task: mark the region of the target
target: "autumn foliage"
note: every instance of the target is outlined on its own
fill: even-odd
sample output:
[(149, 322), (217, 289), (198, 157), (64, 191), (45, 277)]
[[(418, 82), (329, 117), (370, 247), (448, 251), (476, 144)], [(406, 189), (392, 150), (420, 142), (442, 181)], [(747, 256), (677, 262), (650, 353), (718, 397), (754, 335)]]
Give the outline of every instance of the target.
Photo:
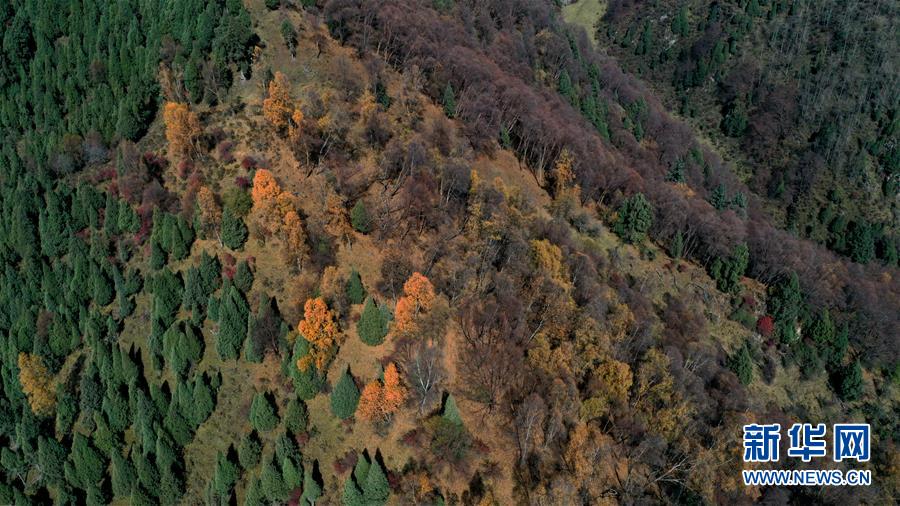
[(386, 421), (405, 402), (408, 392), (406, 388), (402, 383), (398, 370), (394, 364), (390, 362), (385, 369), (383, 382), (376, 379), (366, 385), (361, 395), (358, 410), (361, 416), (371, 421)]
[(174, 160), (182, 160), (190, 157), (194, 150), (194, 143), (201, 132), (199, 120), (196, 114), (189, 109), (188, 105), (175, 102), (167, 102), (164, 108), (163, 115), (166, 131), (166, 138), (169, 144), (169, 155)]
[(299, 360), (297, 365), (300, 370), (306, 371), (313, 363), (318, 370), (323, 370), (333, 354), (339, 334), (333, 313), (329, 310), (323, 298), (319, 297), (307, 300), (304, 306), (304, 319), (298, 324), (298, 330), (310, 344), (309, 353)]
[(432, 307), (435, 297), (435, 291), (433, 286), (427, 277), (418, 272), (414, 272), (404, 284), (404, 296), (398, 300), (395, 310), (395, 324), (398, 331), (405, 332), (415, 331), (416, 319), (421, 312), (426, 312)]
[(39, 415), (47, 415), (51, 413), (55, 404), (55, 396), (51, 376), (39, 356), (25, 353), (18, 354), (19, 380), (33, 412)]
[(282, 241), (282, 255), (285, 263), (294, 264), (299, 269), (308, 254), (308, 249), (302, 221), (295, 208), (290, 194), (282, 189), (270, 171), (263, 169), (258, 169), (254, 176), (251, 194), (253, 202), (253, 215), (262, 232), (266, 234), (275, 233)]
[(276, 72), (274, 78), (269, 84), (267, 97), (263, 102), (263, 113), (265, 117), (277, 131), (282, 132), (287, 131), (291, 138), (298, 138), (303, 118), (303, 113), (290, 95), (290, 84), (283, 72)]

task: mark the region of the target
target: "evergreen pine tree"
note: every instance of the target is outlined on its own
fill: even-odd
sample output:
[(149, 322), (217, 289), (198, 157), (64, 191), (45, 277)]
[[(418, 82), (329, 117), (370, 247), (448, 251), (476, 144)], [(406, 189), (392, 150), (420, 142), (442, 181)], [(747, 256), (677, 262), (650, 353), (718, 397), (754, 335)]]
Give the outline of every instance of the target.
[(368, 212), (362, 199), (359, 198), (351, 210), (350, 218), (352, 227), (358, 232), (365, 234), (371, 230), (371, 224)]
[(279, 424), (279, 419), (275, 408), (269, 399), (267, 393), (257, 393), (254, 397), (251, 405), (250, 414), (250, 421), (253, 428), (260, 432), (266, 432), (275, 428)]
[(251, 478), (248, 486), (245, 492), (244, 506), (256, 506), (264, 504), (264, 496), (260, 480), (257, 478)]
[(444, 407), (442, 413), (442, 417), (447, 420), (455, 424), (462, 425), (463, 423), (454, 398), (452, 395), (448, 395), (445, 401)]
[(238, 457), (240, 465), (244, 470), (248, 470), (256, 466), (259, 462), (262, 450), (262, 444), (256, 432), (252, 431), (243, 437), (238, 448)]
[(858, 360), (845, 368), (841, 376), (838, 393), (842, 400), (850, 402), (857, 400), (863, 392), (862, 369)]
[(321, 495), (322, 489), (318, 482), (315, 479), (312, 472), (305, 472), (303, 479), (303, 492), (300, 501), (300, 505), (308, 505), (312, 506), (315, 505), (316, 501)]
[(221, 226), (221, 240), (224, 245), (232, 250), (238, 251), (242, 248), (247, 238), (247, 229), (242, 219), (233, 212), (230, 208), (226, 206), (223, 212)]
[(304, 401), (292, 397), (287, 406), (285, 416), (285, 429), (293, 434), (300, 434), (306, 431), (307, 423), (307, 412)]
[(448, 82), (444, 90), (442, 99), (444, 114), (449, 118), (454, 118), (456, 114), (457, 107), (455, 93), (452, 85)]
[(363, 495), (365, 500), (368, 505), (378, 505), (385, 504), (390, 494), (390, 489), (388, 481), (380, 464), (377, 460), (373, 460), (368, 471), (363, 489), (364, 489)]
[[(286, 487), (290, 490), (294, 490), (300, 487), (304, 482), (305, 477), (302, 468), (297, 465), (291, 458), (284, 458), (282, 462), (282, 478)], [(306, 504), (301, 500), (300, 504)], [(306, 475), (311, 475), (311, 473), (306, 473)]]
[(239, 356), (241, 348), (246, 337), (248, 329), (249, 308), (243, 296), (233, 285), (226, 289), (218, 308), (219, 324), (217, 339), (217, 351), (220, 357), (227, 360), (235, 359)]
[(232, 281), (235, 287), (243, 293), (247, 295), (252, 287), (254, 279), (253, 273), (247, 261), (241, 261), (237, 267)]
[(363, 495), (352, 476), (348, 476), (345, 480), (341, 502), (343, 506), (364, 506), (365, 502)]
[(349, 371), (348, 367), (341, 376), (331, 394), (330, 400), (332, 413), (337, 417), (341, 419), (346, 419), (351, 417), (355, 412), (359, 401), (360, 393)]
[(376, 346), (381, 344), (388, 331), (387, 322), (385, 315), (376, 305), (373, 298), (369, 297), (367, 300), (357, 325), (357, 330), (361, 340), (365, 343), (371, 346)]
[(360, 275), (356, 269), (352, 269), (349, 277), (346, 283), (345, 290), (346, 295), (351, 304), (360, 304), (365, 300), (366, 294), (365, 288), (363, 287)]
[(735, 355), (730, 358), (729, 362), (729, 366), (737, 376), (740, 382), (744, 385), (748, 385), (752, 381), (753, 365), (752, 359), (746, 342), (738, 351)]
[(651, 205), (646, 199), (643, 194), (639, 193), (626, 199), (619, 208), (618, 213), (618, 218), (613, 227), (614, 231), (627, 242), (638, 244), (644, 240), (653, 222), (653, 210)]

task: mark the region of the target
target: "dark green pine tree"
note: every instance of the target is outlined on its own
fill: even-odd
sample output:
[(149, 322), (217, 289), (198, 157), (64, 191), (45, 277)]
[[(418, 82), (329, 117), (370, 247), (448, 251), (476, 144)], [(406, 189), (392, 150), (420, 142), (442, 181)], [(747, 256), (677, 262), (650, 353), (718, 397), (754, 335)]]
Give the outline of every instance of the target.
[(569, 74), (566, 70), (563, 70), (558, 77), (557, 90), (573, 107), (579, 108), (579, 101), (577, 92)]
[[(281, 465), (282, 471), (282, 478), (286, 487), (290, 490), (295, 490), (304, 484), (304, 475), (302, 467), (289, 458), (284, 458)], [(304, 501), (301, 496), (300, 504), (310, 504)], [(306, 474), (311, 476), (311, 472)]]
[(365, 305), (357, 325), (357, 330), (361, 340), (365, 343), (371, 346), (378, 346), (383, 342), (388, 330), (387, 321), (386, 317), (382, 310), (377, 307), (372, 297), (368, 297)]
[(714, 208), (718, 210), (726, 209), (728, 203), (726, 194), (726, 190), (724, 184), (720, 184), (716, 186), (711, 195), (709, 201)]
[(457, 106), (455, 92), (452, 85), (448, 82), (444, 90), (442, 100), (444, 113), (449, 118), (454, 118), (457, 111)]
[(386, 503), (390, 493), (390, 488), (389, 483), (383, 469), (377, 460), (373, 460), (370, 465), (363, 488), (363, 494), (366, 504), (371, 505), (382, 505)]
[(343, 506), (362, 506), (366, 505), (362, 492), (357, 485), (353, 476), (351, 475), (345, 479), (341, 501)]
[(365, 234), (371, 230), (371, 224), (367, 209), (362, 199), (359, 198), (351, 210), (350, 218), (352, 227), (358, 232)]
[(235, 287), (243, 293), (247, 295), (252, 287), (254, 276), (252, 270), (247, 262), (248, 261), (241, 261), (237, 267), (232, 281)]
[(330, 401), (332, 414), (341, 419), (346, 419), (351, 417), (355, 412), (359, 401), (360, 393), (352, 376), (351, 375), (348, 367), (341, 376), (331, 394)]
[(253, 428), (260, 432), (267, 432), (272, 430), (278, 425), (279, 419), (275, 408), (266, 393), (257, 393), (254, 397), (251, 405), (250, 414), (250, 421)]
[(346, 283), (345, 290), (346, 295), (351, 304), (360, 304), (366, 299), (366, 292), (363, 286), (359, 272), (355, 269), (352, 269), (349, 277)]
[(850, 402), (857, 400), (861, 395), (863, 391), (863, 386), (862, 369), (858, 359), (845, 368), (841, 375), (838, 393), (842, 400)]
[(249, 484), (245, 492), (244, 506), (257, 506), (266, 502), (262, 488), (261, 481), (257, 478), (250, 478)]
[(243, 437), (238, 448), (238, 457), (241, 467), (245, 470), (249, 470), (257, 466), (260, 460), (262, 449), (262, 443), (257, 435), (256, 431), (252, 431)]
[(287, 406), (284, 418), (285, 420), (285, 429), (293, 434), (300, 434), (305, 432), (307, 427), (308, 416), (305, 404), (302, 400), (293, 397), (289, 402)]
[(826, 344), (822, 352), (822, 356), (829, 371), (833, 372), (839, 370), (842, 365), (849, 346), (849, 327), (845, 324), (840, 331), (837, 331), (832, 341)]
[(38, 441), (38, 451), (37, 458), (41, 471), (41, 475), (46, 484), (57, 485), (62, 484), (64, 480), (64, 468), (68, 450), (53, 437), (47, 437), (39, 436)]
[(454, 424), (463, 425), (463, 421), (462, 420), (456, 404), (455, 399), (452, 395), (447, 395), (442, 412), (442, 417), (446, 420)]
[(270, 458), (263, 466), (260, 476), (262, 490), (266, 498), (271, 502), (279, 503), (285, 499), (289, 492), (285, 484), (281, 473), (275, 463)]
[(753, 361), (747, 344), (745, 343), (738, 351), (738, 352), (729, 359), (729, 367), (737, 376), (740, 382), (744, 385), (749, 385), (753, 378)]
[(860, 222), (854, 222), (847, 239), (847, 248), (852, 261), (865, 264), (869, 262), (875, 257), (875, 241), (872, 229), (865, 221)]
[(113, 493), (118, 497), (124, 498), (129, 496), (133, 487), (137, 480), (136, 473), (133, 464), (128, 460), (123, 457), (119, 451), (115, 451), (112, 455), (112, 463), (110, 476)]
[(300, 504), (306, 506), (306, 505), (313, 506), (315, 505), (322, 492), (322, 486), (316, 481), (312, 472), (308, 472), (304, 474), (303, 485), (303, 492), (300, 500)]
[(221, 238), (222, 244), (232, 250), (236, 251), (241, 250), (247, 238), (247, 229), (242, 219), (233, 212), (226, 206), (223, 212), (221, 224)]
[(682, 6), (674, 17), (672, 23), (672, 32), (679, 36), (684, 37), (689, 33), (689, 24), (687, 16), (687, 6)]
[(653, 222), (653, 210), (651, 205), (642, 193), (638, 193), (626, 199), (620, 206), (618, 212), (618, 217), (613, 227), (614, 232), (628, 242), (636, 244), (643, 242)]
[(218, 308), (219, 324), (217, 339), (217, 352), (222, 359), (231, 360), (238, 358), (248, 330), (249, 306), (241, 293), (233, 286), (229, 286), (223, 294)]
[(219, 452), (213, 478), (213, 488), (219, 498), (226, 500), (231, 497), (233, 488), (239, 476), (239, 470), (236, 464), (230, 461), (226, 454)]
[(771, 288), (767, 303), (768, 312), (772, 315), (776, 323), (776, 328), (783, 342), (790, 343), (797, 339), (796, 323), (802, 309), (803, 299), (796, 273), (792, 272), (787, 278), (783, 278)]
[(671, 257), (675, 259), (680, 259), (684, 252), (684, 241), (682, 231), (678, 230), (672, 240), (669, 251)]

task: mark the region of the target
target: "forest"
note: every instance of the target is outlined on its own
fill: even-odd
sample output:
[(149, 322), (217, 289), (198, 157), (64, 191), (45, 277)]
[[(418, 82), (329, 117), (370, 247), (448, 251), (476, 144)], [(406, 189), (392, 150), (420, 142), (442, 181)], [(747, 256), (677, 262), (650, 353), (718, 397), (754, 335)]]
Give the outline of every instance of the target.
[[(607, 2), (591, 30), (567, 22), (554, 0), (13, 0), (0, 7), (0, 259), (0, 504), (422, 504), (892, 504), (900, 497), (900, 276), (897, 259), (897, 6), (888, 1), (813, 4), (805, 0)], [(741, 483), (741, 425), (756, 422), (867, 422), (872, 433), (871, 487), (750, 487)], [(849, 469), (851, 463), (784, 461), (791, 469)]]

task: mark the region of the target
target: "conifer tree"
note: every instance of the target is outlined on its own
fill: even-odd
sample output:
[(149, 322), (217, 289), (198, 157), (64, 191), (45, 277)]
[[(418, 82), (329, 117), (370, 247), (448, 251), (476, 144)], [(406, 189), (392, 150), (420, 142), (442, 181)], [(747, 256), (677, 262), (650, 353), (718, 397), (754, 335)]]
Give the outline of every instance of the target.
[(351, 225), (357, 232), (365, 234), (371, 231), (371, 222), (365, 205), (362, 199), (358, 199), (351, 210)]
[(457, 111), (457, 107), (455, 93), (452, 85), (448, 82), (444, 90), (442, 99), (444, 114), (449, 118), (454, 118)]
[(341, 419), (346, 419), (351, 417), (355, 412), (359, 401), (360, 393), (349, 371), (349, 366), (341, 376), (331, 394), (330, 400), (332, 413), (337, 417)]
[[(285, 457), (282, 461), (282, 478), (286, 487), (290, 490), (295, 490), (304, 484), (304, 474), (302, 468), (295, 464), (292, 459)], [(307, 477), (312, 473), (306, 473)], [(302, 501), (301, 499), (301, 504), (307, 504)]]
[(618, 217), (612, 229), (621, 237), (628, 242), (636, 244), (643, 242), (653, 222), (653, 210), (650, 204), (646, 199), (643, 194), (638, 193), (626, 199), (619, 208), (618, 213)]
[(213, 478), (213, 483), (214, 489), (218, 496), (223, 499), (231, 498), (233, 488), (239, 476), (239, 471), (236, 465), (230, 461), (226, 454), (219, 452)]
[(238, 251), (241, 250), (247, 238), (247, 229), (241, 217), (237, 215), (227, 206), (222, 214), (221, 227), (221, 238), (222, 244), (232, 250)]
[(243, 293), (247, 295), (252, 287), (254, 279), (253, 273), (247, 261), (245, 260), (238, 263), (233, 280), (232, 280), (235, 287)]
[(287, 496), (288, 492), (283, 479), (282, 474), (270, 458), (263, 466), (260, 476), (261, 483), (264, 494), (269, 501), (274, 502), (281, 502)]
[(250, 421), (253, 428), (260, 432), (266, 432), (272, 430), (278, 425), (279, 421), (275, 407), (273, 406), (266, 393), (257, 393), (254, 397), (251, 405), (250, 414)]
[(244, 506), (257, 506), (264, 503), (264, 496), (261, 483), (259, 478), (251, 478), (248, 486), (245, 492)]
[(356, 269), (352, 269), (345, 288), (346, 295), (351, 304), (360, 304), (365, 300), (366, 294), (365, 288), (363, 287), (360, 275)]
[(248, 470), (256, 466), (259, 462), (262, 450), (262, 444), (256, 432), (252, 431), (243, 437), (237, 451), (240, 465), (244, 470)]
[(345, 479), (341, 502), (343, 506), (365, 506), (365, 501), (362, 492), (357, 485), (352, 475), (350, 475)]
[(287, 405), (285, 416), (285, 429), (293, 434), (299, 434), (306, 431), (307, 423), (307, 412), (305, 404), (302, 400), (296, 398), (292, 398)]
[(380, 464), (377, 460), (373, 460), (370, 465), (363, 488), (363, 495), (367, 504), (372, 505), (376, 505), (385, 504), (390, 494), (390, 487), (386, 476)]
[(441, 416), (446, 420), (450, 422), (455, 424), (462, 425), (463, 423), (456, 404), (455, 399), (452, 395), (448, 395), (445, 401)]
[(217, 351), (222, 359), (235, 359), (239, 356), (241, 348), (246, 337), (248, 329), (249, 307), (242, 294), (233, 286), (229, 286), (223, 295), (218, 308), (219, 324), (217, 339)]
[(863, 392), (863, 386), (862, 369), (858, 359), (845, 368), (840, 378), (840, 383), (838, 393), (842, 400), (850, 402), (857, 400)]
[(383, 342), (388, 330), (387, 320), (382, 310), (377, 307), (372, 297), (368, 297), (365, 305), (357, 325), (357, 330), (361, 340), (365, 343), (371, 346), (375, 346), (379, 345)]
[(303, 485), (303, 492), (300, 500), (300, 504), (304, 505), (314, 506), (317, 500), (321, 495), (322, 489), (318, 482), (315, 479), (312, 472), (307, 472), (304, 474)]

